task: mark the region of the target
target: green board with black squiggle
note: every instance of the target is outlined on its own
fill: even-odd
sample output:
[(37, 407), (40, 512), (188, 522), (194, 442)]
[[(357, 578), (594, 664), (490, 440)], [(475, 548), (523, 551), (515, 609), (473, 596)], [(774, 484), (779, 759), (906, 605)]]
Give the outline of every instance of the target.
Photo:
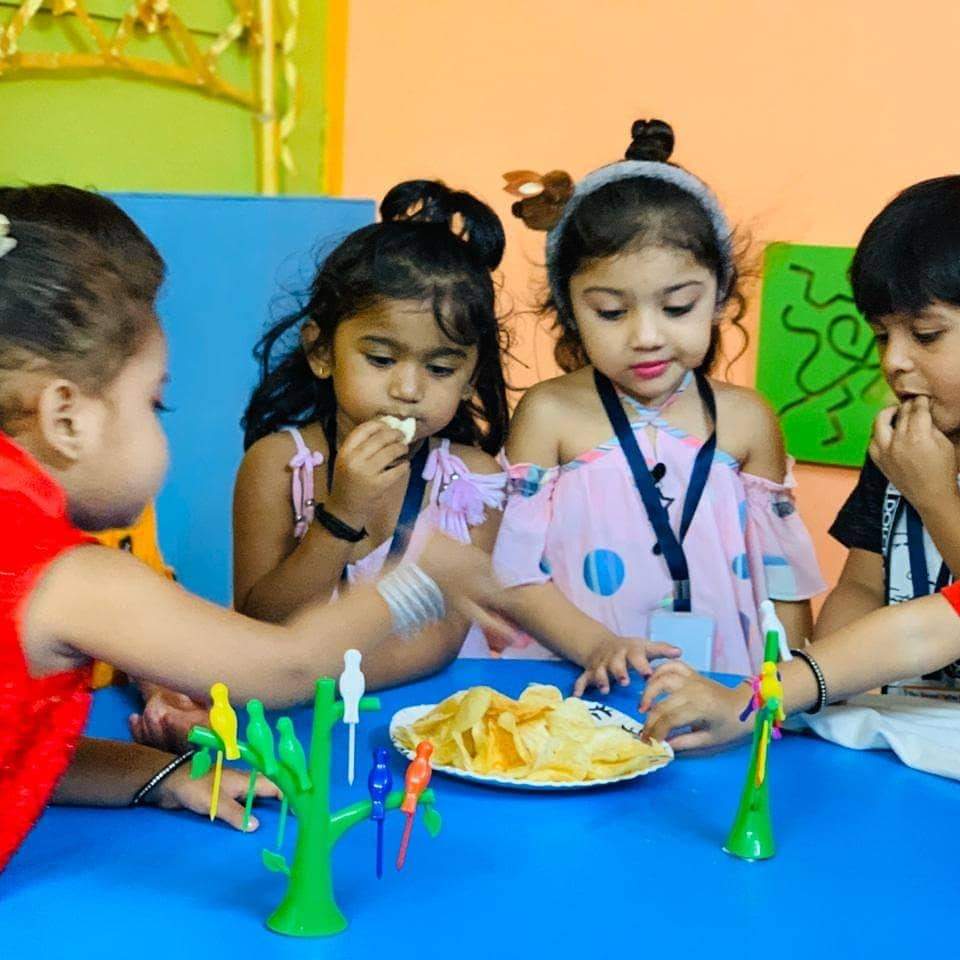
[(789, 453), (803, 462), (861, 467), (876, 412), (892, 400), (883, 378), (871, 330), (855, 307), (847, 275), (853, 253), (851, 248), (772, 243), (765, 249), (762, 303), (756, 386), (773, 406), (781, 421)]

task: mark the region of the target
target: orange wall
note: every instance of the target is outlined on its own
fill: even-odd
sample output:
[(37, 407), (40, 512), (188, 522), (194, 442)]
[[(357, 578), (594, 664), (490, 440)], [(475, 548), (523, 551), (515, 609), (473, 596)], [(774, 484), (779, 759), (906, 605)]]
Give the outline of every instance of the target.
[[(712, 183), (734, 220), (750, 231), (758, 251), (771, 240), (853, 246), (868, 221), (895, 191), (919, 179), (956, 171), (960, 131), (955, 105), (960, 6), (943, 0), (907, 6), (887, 0), (809, 0), (801, 5), (755, 0), (492, 0), (353, 0), (350, 6), (343, 192), (378, 197), (395, 181), (433, 175), (473, 191), (495, 206), (506, 222), (505, 303), (522, 312), (542, 282), (543, 236), (530, 233), (509, 215), (510, 198), (501, 191), (500, 173), (512, 169), (567, 169), (576, 176), (619, 157), (629, 140), (629, 125), (635, 117), (663, 117), (677, 130), (676, 159)], [(838, 575), (845, 552), (825, 532), (855, 478), (854, 471), (802, 465), (798, 470), (800, 508), (813, 533), (828, 583)], [(519, 386), (550, 374), (549, 339), (530, 316), (515, 315), (518, 355), (528, 366), (514, 374)], [(736, 380), (752, 382), (751, 355), (733, 372)]]

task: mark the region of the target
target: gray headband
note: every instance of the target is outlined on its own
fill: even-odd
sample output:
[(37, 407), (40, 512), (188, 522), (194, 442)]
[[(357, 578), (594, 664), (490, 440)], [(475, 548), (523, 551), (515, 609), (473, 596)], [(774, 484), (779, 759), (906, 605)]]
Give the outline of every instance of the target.
[(572, 310), (557, 274), (557, 257), (561, 237), (577, 207), (584, 197), (611, 183), (641, 177), (663, 181), (672, 184), (693, 197), (704, 209), (714, 229), (722, 255), (718, 285), (717, 299), (718, 305), (726, 302), (733, 274), (732, 233), (728, 222), (714, 194), (702, 181), (682, 168), (663, 162), (626, 160), (605, 166), (588, 174), (576, 186), (572, 196), (565, 206), (559, 222), (548, 234), (546, 249), (548, 277), (553, 298), (560, 308), (560, 317), (565, 327), (573, 327)]

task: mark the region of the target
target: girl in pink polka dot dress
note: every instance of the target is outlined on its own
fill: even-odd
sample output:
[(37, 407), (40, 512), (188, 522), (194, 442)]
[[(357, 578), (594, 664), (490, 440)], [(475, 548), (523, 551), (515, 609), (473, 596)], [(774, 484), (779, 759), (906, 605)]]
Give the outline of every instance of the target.
[(560, 332), (556, 357), (567, 374), (530, 388), (517, 408), (507, 445), (509, 499), (494, 555), (499, 572), (516, 591), (519, 621), (542, 642), (506, 650), (505, 657), (563, 656), (585, 668), (576, 689), (629, 682), (628, 667), (649, 673), (648, 657), (668, 652), (646, 639), (684, 646), (686, 639), (713, 670), (743, 675), (757, 671), (763, 650), (757, 606), (770, 597), (793, 643), (810, 630), (810, 598), (824, 588), (809, 537), (794, 504), (794, 485), (776, 417), (754, 391), (708, 379), (718, 350), (720, 321), (740, 305), (729, 225), (709, 187), (682, 168), (667, 162), (673, 147), (673, 131), (662, 121), (637, 121), (626, 160), (595, 170), (575, 187), (563, 173), (507, 175), (521, 199), (513, 212), (538, 229), (548, 229), (547, 260), (551, 299)]

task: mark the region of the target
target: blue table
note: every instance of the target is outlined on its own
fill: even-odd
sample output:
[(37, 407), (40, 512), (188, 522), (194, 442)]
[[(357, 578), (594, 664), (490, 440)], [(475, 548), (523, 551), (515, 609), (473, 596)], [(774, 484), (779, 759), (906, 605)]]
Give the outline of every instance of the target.
[[(329, 940), (296, 941), (268, 933), (262, 922), (280, 899), (286, 879), (261, 868), (260, 849), (274, 842), (277, 807), (262, 808), (260, 833), (248, 837), (192, 815), (147, 809), (115, 811), (58, 808), (48, 812), (0, 880), (0, 954), (13, 958), (185, 956), (227, 958), (321, 957), (349, 960), (497, 957), (691, 957), (780, 958), (915, 957), (927, 950), (953, 955), (959, 796), (957, 784), (904, 768), (888, 753), (859, 753), (810, 738), (789, 735), (771, 750), (771, 794), (778, 855), (773, 861), (748, 865), (720, 851), (734, 813), (748, 760), (744, 747), (707, 758), (687, 759), (621, 787), (563, 795), (501, 791), (434, 776), (444, 827), (439, 839), (430, 840), (418, 819), (407, 866), (400, 875), (391, 866), (403, 819), (393, 814), (386, 824), (387, 871), (379, 884), (373, 876), (374, 827), (352, 829), (336, 848), (334, 867), (339, 904), (351, 923), (345, 934)], [(514, 696), (531, 680), (571, 685), (574, 670), (562, 664), (460, 661), (438, 677), (383, 693), (383, 712), (366, 716), (357, 742), (362, 771), (353, 792), (335, 775), (333, 806), (364, 796), (369, 746), (386, 743), (388, 718), (402, 705), (436, 701), (462, 687), (486, 682)], [(98, 693), (91, 733), (120, 736), (130, 704), (123, 693)], [(630, 712), (638, 698), (638, 686), (610, 695), (610, 704)], [(334, 744), (334, 770), (345, 769), (346, 737), (342, 727)], [(306, 733), (309, 710), (296, 713), (298, 733)], [(405, 763), (397, 756), (392, 769), (399, 780)], [(764, 935), (775, 921), (778, 938)]]

